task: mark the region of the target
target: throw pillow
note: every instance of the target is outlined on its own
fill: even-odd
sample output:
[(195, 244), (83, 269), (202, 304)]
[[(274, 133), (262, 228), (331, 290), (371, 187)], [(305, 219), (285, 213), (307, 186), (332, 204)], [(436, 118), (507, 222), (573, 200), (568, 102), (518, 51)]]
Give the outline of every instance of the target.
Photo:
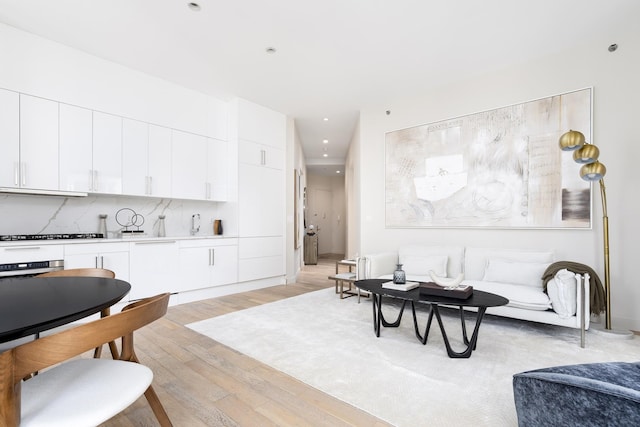
[(498, 259), (488, 259), (483, 281), (499, 282), (504, 283), (524, 285), (542, 289), (543, 288), (542, 275), (550, 263), (524, 262), (513, 261)]
[(403, 264), (403, 269), (407, 275), (418, 276), (429, 276), (429, 271), (432, 270), (439, 276), (447, 277), (447, 266), (448, 258), (446, 255), (438, 256), (423, 256), (407, 255), (399, 258), (399, 263)]
[(574, 274), (566, 269), (561, 269), (556, 274), (547, 284), (547, 292), (551, 301), (553, 310), (562, 318), (566, 318), (574, 316), (577, 311), (577, 282)]

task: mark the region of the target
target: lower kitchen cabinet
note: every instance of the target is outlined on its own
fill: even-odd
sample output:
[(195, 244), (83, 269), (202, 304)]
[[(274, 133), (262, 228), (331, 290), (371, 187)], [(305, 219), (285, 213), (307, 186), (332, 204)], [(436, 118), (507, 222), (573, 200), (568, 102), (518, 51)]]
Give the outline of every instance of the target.
[(283, 276), (285, 272), (284, 247), (284, 239), (279, 236), (273, 237), (263, 237), (239, 238), (239, 281), (241, 282), (279, 276)]
[(179, 257), (179, 243), (175, 240), (152, 240), (154, 241), (132, 242), (129, 255), (130, 259), (130, 282), (131, 286), (130, 299), (133, 300), (147, 297), (166, 292), (174, 293), (182, 291), (181, 286), (182, 279), (177, 268), (177, 261)]
[(64, 257), (65, 269), (78, 268), (104, 268), (114, 271), (116, 278), (129, 282), (130, 278), (129, 265), (129, 242), (117, 242), (115, 243), (75, 244), (64, 245)]
[(237, 239), (203, 239), (205, 240), (181, 241), (179, 260), (180, 282), (180, 291), (187, 291), (235, 283), (238, 281), (238, 247)]

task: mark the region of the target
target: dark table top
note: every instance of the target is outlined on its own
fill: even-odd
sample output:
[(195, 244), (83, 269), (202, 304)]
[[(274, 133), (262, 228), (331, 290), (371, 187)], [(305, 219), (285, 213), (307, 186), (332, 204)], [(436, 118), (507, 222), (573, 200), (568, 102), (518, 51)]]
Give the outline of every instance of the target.
[(116, 279), (89, 277), (28, 277), (24, 278), (7, 278), (0, 280), (0, 343), (30, 335), (60, 326), (91, 315), (111, 306), (119, 301), (129, 292), (131, 287), (129, 283)]
[(382, 288), (382, 284), (389, 281), (388, 279), (367, 279), (354, 282), (356, 286), (363, 290), (371, 292), (375, 294), (384, 295), (405, 300), (426, 303), (432, 303), (461, 306), (478, 307), (492, 307), (506, 305), (509, 301), (504, 297), (484, 291), (474, 290), (472, 296), (467, 299), (460, 299), (438, 296), (419, 294), (419, 287), (408, 291), (399, 291)]

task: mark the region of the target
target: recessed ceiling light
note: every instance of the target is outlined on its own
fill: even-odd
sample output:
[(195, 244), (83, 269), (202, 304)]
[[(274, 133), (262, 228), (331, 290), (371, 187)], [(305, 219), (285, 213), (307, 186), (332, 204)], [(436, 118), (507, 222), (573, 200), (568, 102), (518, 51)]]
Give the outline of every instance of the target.
[(328, 144), (329, 140), (328, 142), (328, 139), (324, 139), (323, 142), (323, 144)]
[(326, 153), (322, 155), (324, 156), (322, 157), (328, 157), (328, 154)]
[(201, 9), (201, 8), (199, 4), (194, 2), (190, 2), (189, 4), (188, 2), (188, 7), (193, 11), (200, 11)]
[(275, 54), (277, 52), (276, 48), (272, 47), (268, 47), (265, 49), (266, 53), (271, 54)]
[(341, 173), (340, 170), (336, 170), (336, 173), (339, 174)]
[(325, 121), (326, 121), (330, 120), (326, 117), (322, 119)]

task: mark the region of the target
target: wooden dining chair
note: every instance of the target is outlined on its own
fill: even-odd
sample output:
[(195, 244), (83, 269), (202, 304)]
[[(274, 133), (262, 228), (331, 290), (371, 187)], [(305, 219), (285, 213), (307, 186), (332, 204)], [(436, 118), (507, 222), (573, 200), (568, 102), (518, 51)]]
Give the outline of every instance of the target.
[[(115, 274), (112, 270), (101, 268), (75, 268), (73, 269), (58, 270), (40, 274), (36, 277), (94, 277), (115, 278)], [(108, 343), (112, 356), (114, 359), (118, 358), (118, 351), (116, 342), (112, 341)], [(100, 358), (102, 351), (102, 345), (101, 345), (94, 350), (94, 358)], [(100, 311), (101, 318), (105, 317), (110, 315), (110, 308), (108, 307)]]
[[(26, 343), (0, 354), (0, 425), (28, 427), (43, 426), (95, 426), (109, 419), (129, 406), (144, 394), (161, 426), (172, 426), (168, 416), (151, 385), (153, 374), (149, 368), (139, 363), (133, 347), (133, 332), (165, 315), (170, 295), (166, 293), (138, 301), (128, 306), (121, 312)], [(117, 338), (122, 338), (122, 359), (118, 360), (75, 357), (89, 350)], [(37, 370), (40, 374), (25, 381), (21, 380)]]

